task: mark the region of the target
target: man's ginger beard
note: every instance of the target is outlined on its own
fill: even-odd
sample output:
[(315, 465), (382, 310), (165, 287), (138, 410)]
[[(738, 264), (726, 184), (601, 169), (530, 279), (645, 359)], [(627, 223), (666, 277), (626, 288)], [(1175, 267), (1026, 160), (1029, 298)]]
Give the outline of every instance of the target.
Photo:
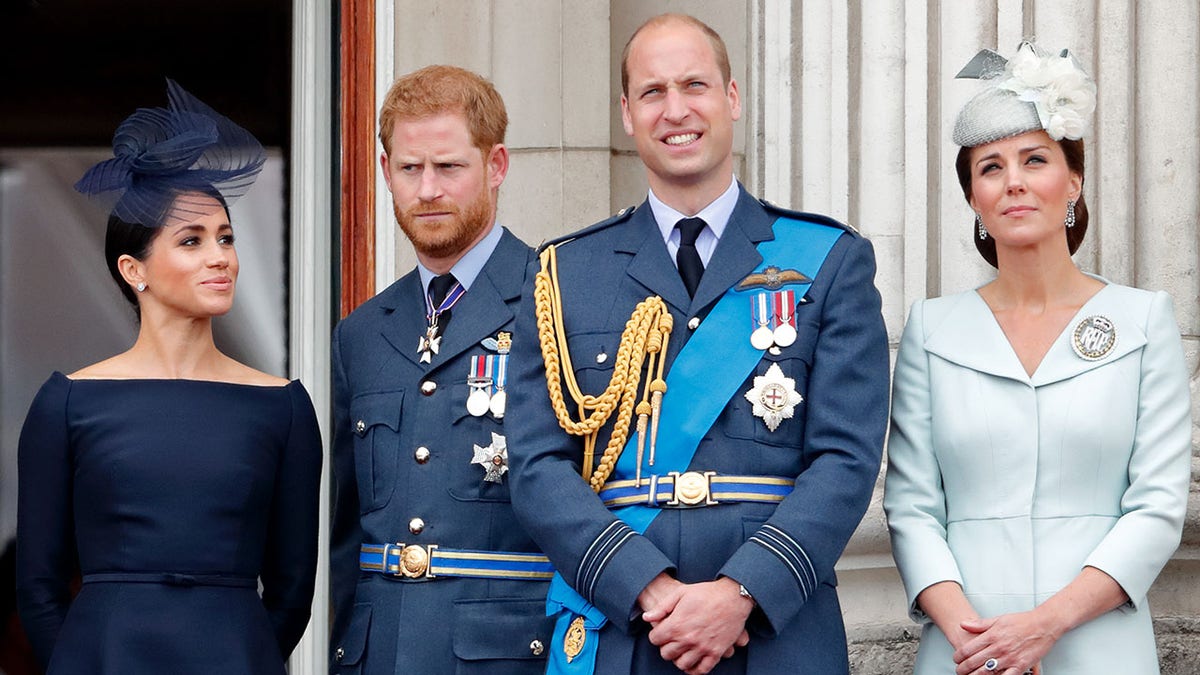
[[(493, 212), (488, 186), (485, 184), (477, 197), (463, 207), (447, 201), (421, 202), (412, 208), (404, 211), (393, 201), (393, 209), (397, 222), (417, 252), (430, 258), (439, 259), (448, 258), (464, 252), (479, 236), (492, 220)], [(448, 212), (433, 230), (417, 223), (417, 216), (424, 213), (435, 213)]]

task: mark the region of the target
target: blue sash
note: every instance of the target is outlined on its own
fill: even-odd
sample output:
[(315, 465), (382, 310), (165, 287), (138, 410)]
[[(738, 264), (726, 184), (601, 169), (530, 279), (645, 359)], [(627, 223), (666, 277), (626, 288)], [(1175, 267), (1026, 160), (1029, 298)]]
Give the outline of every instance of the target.
[[(700, 441), (761, 359), (763, 352), (750, 345), (747, 316), (747, 297), (763, 289), (738, 290), (732, 286), (720, 299), (671, 364), (666, 378), (667, 392), (660, 414), (655, 466), (656, 474), (687, 471)], [(606, 622), (605, 617), (556, 573), (547, 596), (547, 616), (558, 614), (546, 675), (586, 675), (594, 672), (599, 630)], [(843, 230), (834, 227), (781, 217), (773, 225), (775, 237), (756, 246), (763, 259), (756, 273), (769, 265), (800, 271), (809, 278), (804, 282), (786, 285), (800, 297), (807, 291)], [(661, 511), (643, 504), (614, 508), (613, 513), (638, 533), (643, 533)], [(582, 651), (568, 663), (563, 651), (564, 634), (575, 616), (583, 616), (587, 632)], [(633, 479), (636, 468), (636, 436), (631, 434), (609, 480)], [(688, 405), (668, 405), (666, 401), (688, 401)]]

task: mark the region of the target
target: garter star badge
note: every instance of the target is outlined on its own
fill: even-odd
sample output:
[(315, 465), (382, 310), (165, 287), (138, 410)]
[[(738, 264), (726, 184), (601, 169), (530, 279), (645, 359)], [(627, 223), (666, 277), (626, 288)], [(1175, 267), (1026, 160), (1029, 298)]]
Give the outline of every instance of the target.
[(481, 465), (485, 471), (484, 482), (502, 483), (502, 475), (508, 471), (506, 439), (503, 435), (492, 432), (492, 443), (485, 447), (474, 445), (474, 455), (471, 463)]
[(1106, 317), (1099, 315), (1093, 315), (1082, 320), (1073, 330), (1071, 343), (1074, 351), (1079, 357), (1089, 361), (1095, 361), (1105, 358), (1112, 350), (1116, 344), (1117, 334), (1112, 321)]
[(773, 363), (764, 376), (754, 376), (754, 386), (743, 395), (753, 405), (752, 412), (756, 417), (762, 418), (769, 431), (774, 432), (782, 421), (793, 417), (796, 405), (800, 404), (805, 399), (796, 391), (794, 378), (785, 377), (778, 363)]

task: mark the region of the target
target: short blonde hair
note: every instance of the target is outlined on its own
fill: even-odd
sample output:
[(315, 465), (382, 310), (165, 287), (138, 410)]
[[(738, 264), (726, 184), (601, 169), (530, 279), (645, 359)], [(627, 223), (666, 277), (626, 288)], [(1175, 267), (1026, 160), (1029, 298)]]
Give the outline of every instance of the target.
[(494, 146), (504, 142), (508, 119), (503, 100), (492, 84), (473, 72), (453, 66), (432, 65), (410, 73), (398, 79), (389, 90), (382, 105), (379, 117), (379, 138), (385, 152), (389, 151), (391, 138), (396, 122), (413, 120), (445, 113), (462, 113), (466, 119), (472, 142), (486, 156)]

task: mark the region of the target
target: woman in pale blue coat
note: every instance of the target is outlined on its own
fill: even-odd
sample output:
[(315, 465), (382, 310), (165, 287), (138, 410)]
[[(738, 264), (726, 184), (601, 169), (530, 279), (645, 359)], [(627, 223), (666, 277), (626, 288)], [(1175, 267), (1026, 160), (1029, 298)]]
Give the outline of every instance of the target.
[(984, 90), (962, 108), (954, 130), (959, 180), (977, 219), (971, 233), (983, 257), (999, 270), (996, 279), (976, 290), (915, 303), (904, 332), (896, 363), (885, 501), (894, 552), (913, 618), (924, 624), (916, 668), (917, 674), (1158, 673), (1147, 591), (1178, 545), (1185, 515), (1190, 466), (1191, 430), (1187, 374), (1170, 296), (1120, 286), (1081, 272), (1071, 260), (1087, 228), (1082, 139), (1095, 103), (1095, 85), (1067, 53), (1045, 55), (1026, 43), (1008, 63), (993, 52), (983, 52), (959, 75), (990, 80)]

